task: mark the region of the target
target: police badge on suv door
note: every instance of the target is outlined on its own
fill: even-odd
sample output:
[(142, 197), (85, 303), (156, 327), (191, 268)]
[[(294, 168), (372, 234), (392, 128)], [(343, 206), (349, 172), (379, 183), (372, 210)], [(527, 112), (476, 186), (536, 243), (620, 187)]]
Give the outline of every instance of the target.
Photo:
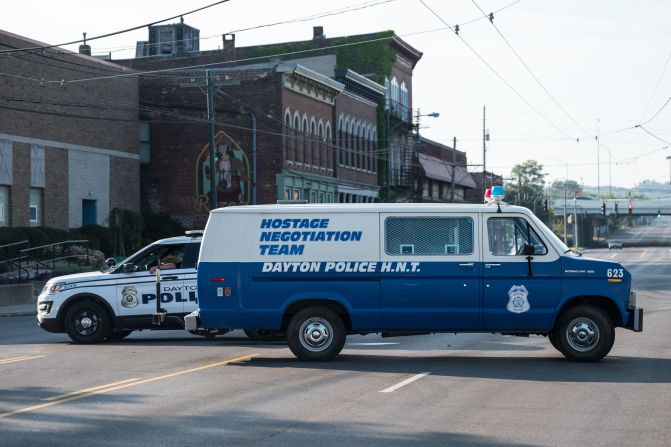
[(128, 308), (132, 308), (137, 307), (139, 303), (137, 297), (137, 291), (135, 287), (127, 286), (122, 289), (121, 306)]

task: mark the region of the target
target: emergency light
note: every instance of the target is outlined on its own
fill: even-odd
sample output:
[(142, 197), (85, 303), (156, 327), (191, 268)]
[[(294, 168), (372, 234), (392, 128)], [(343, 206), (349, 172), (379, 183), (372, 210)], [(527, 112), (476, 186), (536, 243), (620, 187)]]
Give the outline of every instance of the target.
[(493, 200), (493, 201), (500, 202), (505, 198), (505, 194), (504, 187), (499, 185), (500, 186), (494, 186), (491, 190), (491, 196)]
[(491, 188), (487, 188), (485, 191), (484, 198), (484, 203), (488, 203), (492, 201), (491, 192)]

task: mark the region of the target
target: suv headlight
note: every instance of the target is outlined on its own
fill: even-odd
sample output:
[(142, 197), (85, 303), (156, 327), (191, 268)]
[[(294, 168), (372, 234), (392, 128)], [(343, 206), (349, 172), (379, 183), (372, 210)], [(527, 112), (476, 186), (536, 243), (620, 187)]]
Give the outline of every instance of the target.
[(59, 282), (45, 285), (45, 288), (48, 294), (54, 294), (58, 292), (64, 288), (64, 284), (62, 283), (57, 283)]

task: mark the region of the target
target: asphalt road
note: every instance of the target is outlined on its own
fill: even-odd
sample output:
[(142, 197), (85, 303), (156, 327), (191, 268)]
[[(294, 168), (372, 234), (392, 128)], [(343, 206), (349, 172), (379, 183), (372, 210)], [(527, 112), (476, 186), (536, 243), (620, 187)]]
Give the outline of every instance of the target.
[(178, 332), (137, 332), (122, 342), (88, 346), (70, 345), (67, 336), (40, 331), (33, 317), (0, 317), (0, 446), (59, 446), (83, 444), (101, 446), (154, 445), (159, 446), (196, 445), (293, 446), (304, 444), (324, 446), (405, 446), (409, 445), (540, 446), (609, 445), (668, 446), (671, 438), (671, 281), (671, 253), (668, 247), (626, 248), (621, 251), (593, 250), (585, 255), (620, 261), (633, 272), (641, 306), (646, 309), (645, 330), (639, 334), (618, 328), (614, 347), (609, 356), (597, 364), (570, 364), (542, 337), (521, 338), (486, 334), (448, 334), (384, 339), (374, 335), (349, 337), (341, 358), (326, 364), (310, 364), (297, 361), (283, 343), (258, 344), (237, 331), (210, 342)]

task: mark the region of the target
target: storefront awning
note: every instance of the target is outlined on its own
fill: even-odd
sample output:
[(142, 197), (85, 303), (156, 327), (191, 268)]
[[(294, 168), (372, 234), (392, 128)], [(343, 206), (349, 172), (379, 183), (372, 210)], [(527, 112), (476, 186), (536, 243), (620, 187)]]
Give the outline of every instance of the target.
[[(419, 153), (419, 160), (427, 178), (445, 182), (451, 182), (453, 168), (451, 164), (441, 159), (423, 154)], [(475, 182), (465, 167), (460, 166), (456, 166), (455, 173), (455, 184), (468, 188), (476, 188)]]

